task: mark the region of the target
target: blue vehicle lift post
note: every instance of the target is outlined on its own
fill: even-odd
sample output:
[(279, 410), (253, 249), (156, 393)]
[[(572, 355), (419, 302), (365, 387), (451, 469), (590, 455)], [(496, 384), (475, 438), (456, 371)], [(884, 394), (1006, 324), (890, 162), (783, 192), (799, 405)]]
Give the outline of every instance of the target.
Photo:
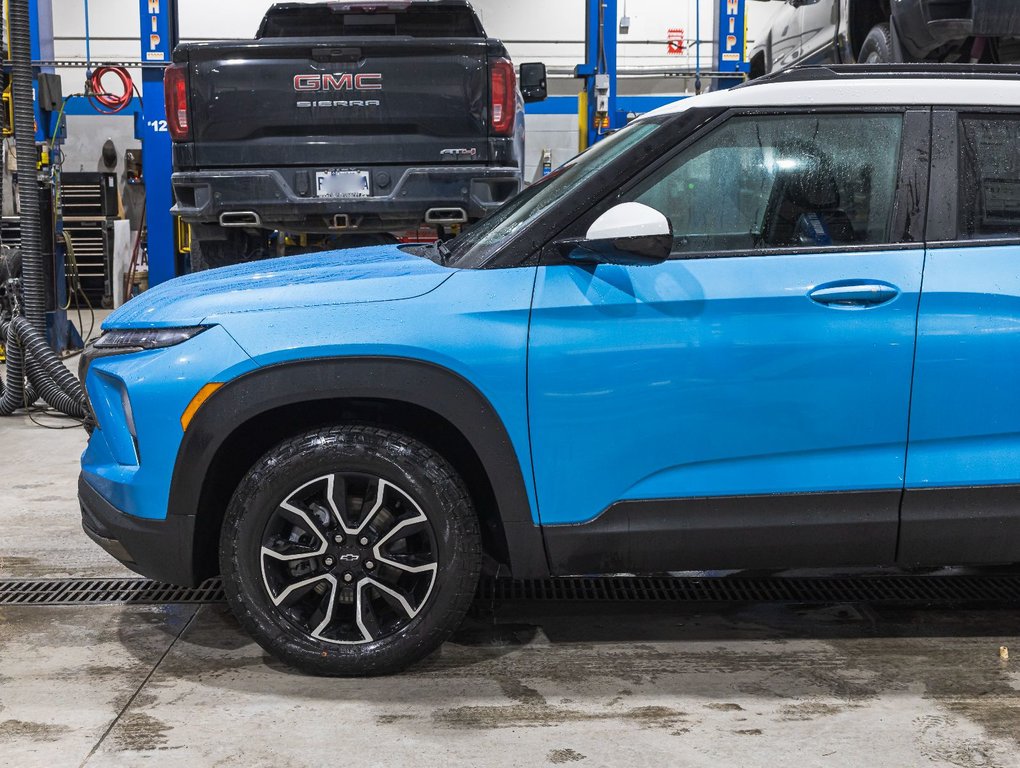
[(177, 274), (174, 219), (170, 212), (173, 202), (170, 180), (172, 172), (172, 144), (167, 125), (163, 86), (165, 67), (171, 63), (173, 50), (179, 39), (177, 0), (140, 0), (140, 33), (142, 69), (142, 114), (136, 114), (136, 137), (142, 142), (143, 176), (145, 182), (147, 246), (150, 286), (173, 279)]
[(580, 106), (583, 113), (581, 144), (586, 147), (600, 140), (607, 132), (623, 127), (626, 123), (626, 114), (617, 109), (617, 44), (618, 0), (587, 0), (586, 17), (585, 63), (575, 67), (575, 77), (584, 78), (586, 98)]
[[(741, 84), (746, 81), (751, 66), (746, 57), (747, 30), (746, 0), (719, 0), (716, 14), (717, 18), (716, 71), (725, 75), (717, 79), (713, 90), (727, 89)], [(731, 73), (733, 76), (724, 76)]]
[[(579, 121), (581, 148), (587, 147), (601, 139), (606, 133), (624, 126), (627, 121), (627, 110), (620, 109), (617, 88), (618, 34), (618, 0), (586, 0), (586, 21), (585, 62), (575, 67), (575, 76), (584, 79), (584, 93), (579, 103), (581, 113)], [(746, 57), (747, 27), (746, 0), (718, 0), (715, 10), (715, 22), (717, 37), (715, 63), (717, 72), (725, 74), (712, 85), (713, 90), (732, 87), (744, 82), (750, 67)], [(701, 49), (700, 11), (694, 20), (697, 29), (695, 44), (697, 52), (696, 64), (698, 85), (700, 91)], [(632, 96), (625, 101), (635, 101)]]

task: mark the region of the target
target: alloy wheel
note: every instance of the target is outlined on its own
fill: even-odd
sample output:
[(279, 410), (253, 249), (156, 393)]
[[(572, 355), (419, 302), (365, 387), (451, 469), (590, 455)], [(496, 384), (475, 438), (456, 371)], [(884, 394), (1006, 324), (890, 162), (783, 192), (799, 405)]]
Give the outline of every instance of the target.
[(438, 568), (436, 536), (426, 513), (409, 494), (388, 479), (360, 473), (334, 473), (306, 482), (288, 494), (269, 517), (262, 537), (260, 559), (263, 584), (272, 602), (290, 622), (314, 639), (335, 644), (359, 644), (372, 642), (401, 631), (422, 611), (434, 589)]

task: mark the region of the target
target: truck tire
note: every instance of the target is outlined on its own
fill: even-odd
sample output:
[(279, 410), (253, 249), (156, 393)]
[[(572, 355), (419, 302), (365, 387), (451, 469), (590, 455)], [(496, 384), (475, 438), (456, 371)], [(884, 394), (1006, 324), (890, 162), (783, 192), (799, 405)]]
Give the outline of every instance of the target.
[(752, 80), (757, 79), (766, 75), (767, 71), (766, 56), (764, 50), (753, 57), (750, 64), (749, 79)]
[(22, 274), (22, 257), (20, 248), (12, 248), (8, 246), (4, 246), (0, 252), (0, 287), (9, 280), (13, 279), (20, 278)]
[(858, 59), (859, 64), (875, 64), (890, 63), (894, 62), (892, 37), (889, 23), (882, 23), (872, 28), (862, 45)]
[(190, 248), (191, 273), (203, 271), (229, 265), (237, 262), (236, 255), (232, 253), (231, 244), (227, 241), (197, 240), (193, 238)]
[(478, 518), (463, 481), (443, 456), (409, 436), (381, 428), (359, 425), (342, 425), (315, 430), (283, 442), (260, 459), (240, 483), (227, 510), (220, 538), (220, 564), (229, 605), (242, 626), (266, 651), (287, 664), (315, 675), (362, 676), (394, 673), (434, 652), (460, 625), (473, 600), (481, 567), (481, 545)]
[(253, 237), (242, 230), (226, 230), (221, 237), (210, 238), (202, 237), (193, 237), (190, 251), (191, 272), (197, 272), (246, 262), (267, 257), (268, 253), (258, 242), (259, 238)]

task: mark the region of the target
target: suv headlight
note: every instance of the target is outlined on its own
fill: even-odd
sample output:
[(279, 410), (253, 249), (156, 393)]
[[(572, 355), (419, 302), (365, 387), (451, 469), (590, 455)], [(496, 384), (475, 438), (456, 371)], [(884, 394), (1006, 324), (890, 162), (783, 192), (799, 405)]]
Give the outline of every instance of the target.
[(93, 344), (94, 348), (105, 351), (114, 350), (146, 350), (170, 347), (184, 342), (207, 330), (209, 326), (195, 326), (180, 328), (118, 329), (107, 331)]
[(177, 328), (116, 329), (107, 331), (97, 340), (88, 344), (79, 361), (79, 379), (84, 387), (89, 367), (94, 360), (104, 357), (174, 346), (194, 337), (212, 326), (193, 326)]

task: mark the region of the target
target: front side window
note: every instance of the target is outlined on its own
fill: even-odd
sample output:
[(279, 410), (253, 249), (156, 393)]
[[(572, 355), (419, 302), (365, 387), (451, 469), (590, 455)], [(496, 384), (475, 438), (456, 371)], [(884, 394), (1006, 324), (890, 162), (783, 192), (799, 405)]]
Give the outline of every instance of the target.
[(676, 156), (623, 196), (621, 202), (639, 201), (660, 211), (672, 222), (675, 254), (735, 251), (744, 252), (779, 248), (882, 244), (890, 242), (890, 227), (897, 181), (903, 117), (899, 114), (820, 115), (736, 117)]
[(959, 237), (964, 240), (987, 239), (1015, 239), (1020, 237), (1020, 119), (1008, 117), (963, 117), (960, 121), (959, 196)]
[(482, 264), (497, 250), (512, 239), (517, 233), (531, 225), (534, 219), (582, 186), (598, 173), (662, 129), (664, 122), (649, 120), (636, 121), (586, 150), (514, 198), (476, 225), (451, 242), (451, 256), (448, 262), (452, 267), (469, 268)]

